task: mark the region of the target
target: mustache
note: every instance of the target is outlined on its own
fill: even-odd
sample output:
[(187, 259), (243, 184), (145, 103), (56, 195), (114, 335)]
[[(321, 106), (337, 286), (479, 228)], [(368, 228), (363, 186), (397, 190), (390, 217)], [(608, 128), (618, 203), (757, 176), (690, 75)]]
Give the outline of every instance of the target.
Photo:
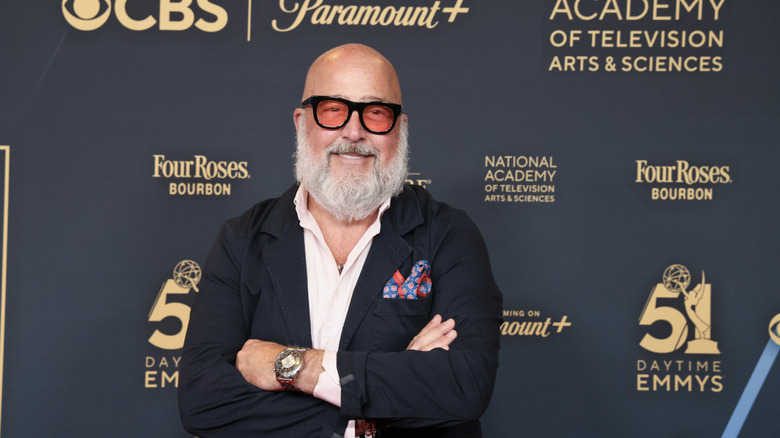
[(349, 154), (379, 157), (379, 151), (375, 148), (365, 143), (354, 143), (342, 142), (337, 144), (334, 144), (326, 148), (325, 152), (327, 157), (331, 154)]

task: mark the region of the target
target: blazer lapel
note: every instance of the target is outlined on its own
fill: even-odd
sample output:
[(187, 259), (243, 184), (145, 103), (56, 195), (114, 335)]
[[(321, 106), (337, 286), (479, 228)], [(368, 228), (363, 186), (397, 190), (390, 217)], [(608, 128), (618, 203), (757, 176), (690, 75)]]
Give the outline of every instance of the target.
[(305, 255), (304, 243), (302, 230), (298, 227), (292, 227), (278, 240), (272, 244), (265, 247), (263, 251), (263, 258), (274, 286), (274, 291), (280, 304), (281, 312), (287, 327), (291, 345), (310, 348), (312, 346)]
[[(342, 332), (339, 349), (344, 349), (348, 346), (368, 310), (373, 306), (374, 301), (381, 298), (384, 285), (412, 251), (412, 247), (399, 235), (393, 230), (383, 231), (373, 239), (372, 245), (358, 281), (355, 287)], [(383, 224), (384, 229), (389, 224)]]

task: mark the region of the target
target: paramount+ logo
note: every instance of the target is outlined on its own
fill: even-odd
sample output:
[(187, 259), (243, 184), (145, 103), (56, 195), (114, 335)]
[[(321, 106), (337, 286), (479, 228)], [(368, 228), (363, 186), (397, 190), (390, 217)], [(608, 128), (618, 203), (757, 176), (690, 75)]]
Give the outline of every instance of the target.
[(62, 0), (62, 13), (69, 25), (76, 29), (83, 31), (93, 31), (104, 25), (113, 15), (121, 26), (134, 31), (143, 31), (156, 27), (162, 31), (182, 31), (195, 28), (205, 32), (218, 32), (227, 26), (228, 18), (227, 11), (222, 7), (208, 0), (196, 0), (193, 6), (193, 0), (157, 0), (151, 1), (129, 0)]

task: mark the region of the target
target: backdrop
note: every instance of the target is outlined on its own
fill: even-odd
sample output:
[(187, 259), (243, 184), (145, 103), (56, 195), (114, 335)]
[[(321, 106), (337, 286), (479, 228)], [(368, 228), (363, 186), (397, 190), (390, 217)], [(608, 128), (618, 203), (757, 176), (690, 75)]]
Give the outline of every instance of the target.
[(486, 436), (570, 437), (779, 436), (780, 372), (777, 363), (780, 299), (777, 291), (780, 142), (779, 2), (767, 0), (391, 0), (53, 0), (1, 2), (0, 13), (0, 162), (3, 201), (1, 426), (3, 437), (60, 436), (186, 437), (178, 418), (176, 394), (181, 346), (202, 263), (222, 221), (292, 185), (293, 109), (299, 105), (306, 69), (318, 54), (341, 43), (362, 42), (376, 48), (395, 64), (400, 76), (411, 133), (411, 183), (426, 186), (436, 198), (465, 209), (482, 230), (504, 298), (501, 359), (495, 393), (483, 419)]

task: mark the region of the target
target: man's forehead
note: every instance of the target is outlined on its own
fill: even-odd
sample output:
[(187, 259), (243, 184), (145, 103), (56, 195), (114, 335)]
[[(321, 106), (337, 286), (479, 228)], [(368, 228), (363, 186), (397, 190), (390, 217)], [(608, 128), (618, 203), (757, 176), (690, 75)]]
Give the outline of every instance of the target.
[(319, 57), (312, 65), (308, 73), (304, 90), (303, 100), (312, 95), (325, 95), (360, 101), (390, 101), (400, 103), (401, 95), (400, 87), (396, 73), (391, 64), (380, 54), (374, 50), (365, 46), (355, 45), (349, 45), (337, 48)]
[(308, 82), (305, 90), (306, 98), (312, 95), (323, 95), (342, 98), (355, 101), (388, 101), (401, 104), (401, 92), (396, 81), (380, 76), (365, 74), (340, 75), (335, 74), (328, 77), (317, 77)]

